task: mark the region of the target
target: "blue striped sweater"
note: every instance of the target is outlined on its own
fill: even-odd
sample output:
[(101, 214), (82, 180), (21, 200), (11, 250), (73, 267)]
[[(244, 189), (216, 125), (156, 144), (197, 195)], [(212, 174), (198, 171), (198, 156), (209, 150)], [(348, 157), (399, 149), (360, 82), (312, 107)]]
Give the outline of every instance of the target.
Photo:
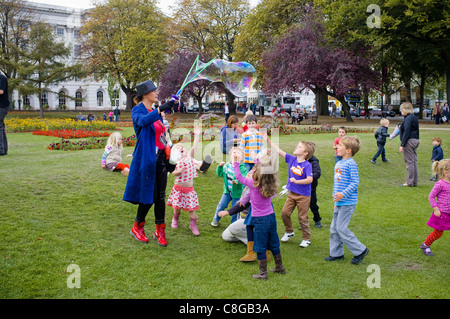
[(359, 181), (358, 166), (352, 157), (348, 159), (342, 160), (336, 163), (334, 170), (334, 179), (333, 194), (340, 192), (344, 194), (344, 197), (340, 201), (336, 202), (336, 206), (356, 205), (358, 197), (358, 189)]

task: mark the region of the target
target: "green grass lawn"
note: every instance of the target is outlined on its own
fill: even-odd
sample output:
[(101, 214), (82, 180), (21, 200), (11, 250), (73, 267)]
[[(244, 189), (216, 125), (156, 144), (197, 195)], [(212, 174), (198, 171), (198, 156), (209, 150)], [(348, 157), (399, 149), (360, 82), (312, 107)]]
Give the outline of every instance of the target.
[[(326, 262), (323, 258), (329, 255), (329, 227), (333, 211), (332, 192), (334, 158), (332, 146), (336, 134), (296, 135), (279, 136), (281, 149), (291, 153), (299, 140), (314, 141), (317, 146), (316, 156), (320, 161), (322, 172), (318, 188), (318, 199), (324, 228), (316, 229), (310, 213), (312, 244), (307, 248), (300, 248), (301, 231), (296, 230), (296, 235), (288, 242), (280, 245), (287, 274), (283, 275), (270, 273), (267, 281), (256, 281), (250, 276), (258, 271), (257, 263), (243, 263), (239, 261), (246, 251), (245, 244), (224, 242), (220, 235), (229, 223), (229, 217), (222, 219), (218, 228), (209, 226), (222, 191), (222, 182), (215, 174), (216, 163), (204, 174), (195, 179), (194, 186), (199, 196), (200, 208), (198, 212), (200, 236), (194, 237), (188, 227), (188, 214), (182, 212), (179, 229), (170, 229), (172, 210), (168, 206), (166, 213), (168, 247), (159, 247), (153, 239), (147, 244), (138, 243), (130, 234), (137, 207), (122, 200), (127, 177), (100, 169), (102, 150), (91, 150), (67, 152), (46, 150), (47, 145), (59, 139), (23, 133), (8, 134), (9, 154), (0, 158), (0, 241), (0, 298), (5, 299), (69, 299), (164, 298), (299, 299), (303, 298), (352, 299), (398, 298), (403, 299), (444, 299), (448, 297), (450, 247), (447, 232), (433, 246), (434, 258), (423, 255), (419, 247), (431, 230), (426, 224), (431, 212), (428, 195), (433, 186), (430, 177), (432, 137), (442, 136), (444, 153), (449, 151), (448, 132), (422, 129), (418, 151), (419, 186), (415, 188), (399, 187), (405, 180), (406, 170), (402, 155), (398, 152), (399, 138), (387, 143), (386, 152), (391, 162), (374, 165), (369, 162), (377, 148), (373, 134), (358, 134), (363, 146), (355, 157), (360, 173), (359, 201), (349, 227), (371, 251), (359, 266), (351, 264), (352, 254), (346, 249), (346, 260), (337, 262)], [(68, 288), (72, 272), (66, 270), (71, 264), (79, 265), (81, 288)], [(285, 232), (280, 215), (285, 198), (273, 199), (278, 222), (279, 237)], [(380, 288), (368, 288), (373, 265), (379, 270)], [(280, 184), (284, 185), (287, 178), (287, 165), (280, 160)], [(149, 237), (154, 228), (154, 218), (152, 209), (148, 216), (146, 230)], [(124, 128), (122, 133), (126, 138), (134, 133), (132, 128)], [(170, 193), (174, 178), (170, 174), (166, 194)], [(293, 217), (294, 226), (299, 227), (295, 211)], [(132, 153), (133, 148), (127, 147), (124, 155)], [(125, 163), (130, 163), (131, 159), (123, 157)], [(204, 149), (210, 142), (203, 142)]]

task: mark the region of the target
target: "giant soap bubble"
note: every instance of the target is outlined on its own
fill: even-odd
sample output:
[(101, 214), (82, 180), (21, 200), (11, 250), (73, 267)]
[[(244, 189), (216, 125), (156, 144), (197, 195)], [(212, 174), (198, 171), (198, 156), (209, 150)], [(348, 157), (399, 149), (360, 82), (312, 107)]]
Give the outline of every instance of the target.
[(234, 95), (238, 97), (246, 97), (256, 80), (255, 73), (255, 68), (250, 63), (244, 62), (234, 62), (218, 59), (214, 59), (206, 63), (200, 62), (198, 55), (176, 96), (179, 97), (186, 86), (191, 83), (200, 80), (207, 80), (213, 82), (222, 82), (229, 91)]

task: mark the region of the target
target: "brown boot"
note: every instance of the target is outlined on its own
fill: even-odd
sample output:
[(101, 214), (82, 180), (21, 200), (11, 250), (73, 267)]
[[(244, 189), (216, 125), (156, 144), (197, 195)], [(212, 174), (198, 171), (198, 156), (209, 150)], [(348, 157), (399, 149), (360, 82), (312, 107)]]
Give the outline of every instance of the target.
[(275, 266), (275, 268), (269, 269), (273, 272), (284, 274), (286, 273), (285, 269), (282, 263), (282, 261), (281, 254), (279, 254), (274, 256)]
[(252, 241), (248, 241), (247, 244), (247, 251), (246, 255), (241, 258), (240, 261), (245, 262), (251, 262), (256, 261), (257, 257), (256, 256), (256, 252), (253, 251), (254, 242)]
[(267, 260), (265, 259), (263, 260), (258, 260), (259, 270), (260, 268), (260, 273), (258, 274), (254, 274), (252, 277), (255, 279), (262, 279), (266, 280), (267, 278)]

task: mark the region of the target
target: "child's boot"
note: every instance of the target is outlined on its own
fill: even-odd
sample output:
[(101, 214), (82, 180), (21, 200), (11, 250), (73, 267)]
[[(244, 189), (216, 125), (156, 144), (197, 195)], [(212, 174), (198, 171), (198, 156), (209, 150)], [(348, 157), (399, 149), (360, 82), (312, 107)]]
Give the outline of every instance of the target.
[(130, 234), (134, 237), (139, 241), (144, 243), (148, 243), (148, 239), (145, 234), (144, 232), (144, 228), (145, 222), (142, 222), (140, 223), (136, 221), (135, 220), (133, 228), (131, 229)]
[(282, 263), (282, 261), (281, 254), (279, 254), (274, 256), (275, 266), (275, 268), (269, 269), (273, 272), (284, 274), (286, 273), (285, 269)]
[(200, 235), (199, 231), (197, 227), (197, 218), (190, 218), (190, 225), (189, 227), (195, 236), (196, 236)]
[(165, 229), (166, 225), (164, 224), (156, 224), (156, 229), (154, 235), (153, 233), (153, 238), (156, 239), (158, 244), (164, 247), (168, 246), (167, 245), (167, 242), (165, 236)]
[(247, 251), (246, 255), (241, 258), (240, 261), (245, 262), (251, 262), (256, 261), (257, 257), (256, 254), (257, 253), (253, 251), (254, 242), (252, 241), (248, 241), (247, 244)]
[(174, 213), (171, 226), (173, 228), (178, 228), (178, 223), (180, 215), (180, 213)]
[(258, 260), (259, 270), (260, 268), (260, 273), (258, 274), (254, 274), (252, 277), (255, 279), (262, 279), (266, 280), (267, 278), (267, 259), (262, 259), (264, 260)]

